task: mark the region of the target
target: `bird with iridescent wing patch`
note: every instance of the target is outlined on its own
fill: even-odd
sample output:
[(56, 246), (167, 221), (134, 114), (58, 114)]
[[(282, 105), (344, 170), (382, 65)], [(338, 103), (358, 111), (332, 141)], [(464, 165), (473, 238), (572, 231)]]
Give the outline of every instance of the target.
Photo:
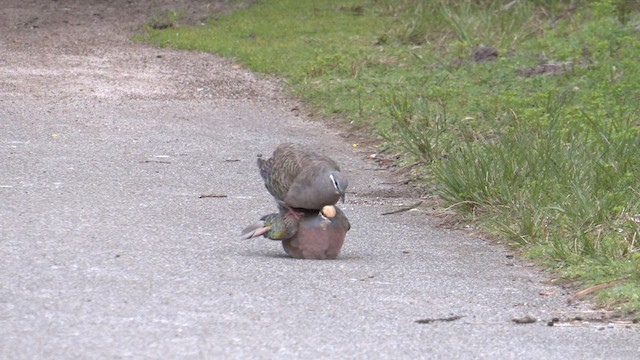
[(347, 233), (351, 227), (349, 221), (340, 209), (332, 205), (323, 206), (322, 211), (304, 211), (299, 218), (291, 216), (283, 209), (279, 212), (263, 216), (259, 222), (246, 228), (242, 231), (241, 238), (246, 239), (261, 236), (274, 240), (282, 241), (283, 248), (288, 255), (295, 258), (308, 259), (335, 259), (340, 252)]

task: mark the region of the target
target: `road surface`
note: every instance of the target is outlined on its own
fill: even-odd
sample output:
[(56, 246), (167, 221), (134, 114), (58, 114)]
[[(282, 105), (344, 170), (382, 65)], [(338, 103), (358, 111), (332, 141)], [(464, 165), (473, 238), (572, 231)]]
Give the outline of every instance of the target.
[[(317, 359), (325, 358), (464, 359), (637, 359), (640, 353), (640, 334), (637, 326), (614, 321), (599, 321), (606, 313), (590, 310), (587, 303), (569, 304), (567, 291), (544, 281), (550, 276), (511, 253), (508, 249), (470, 234), (433, 227), (425, 210), (380, 215), (416, 201), (414, 194), (393, 184), (396, 178), (367, 158), (372, 150), (366, 146), (354, 147), (341, 128), (310, 120), (305, 109), (286, 97), (277, 80), (264, 79), (212, 54), (163, 49), (127, 40), (143, 20), (173, 6), (186, 6), (191, 14), (206, 14), (208, 1), (3, 1), (0, 10), (0, 320), (0, 359), (183, 359), (256, 358)], [(276, 207), (262, 184), (254, 162), (257, 154), (269, 154), (277, 144), (287, 141), (306, 143), (337, 159), (351, 179), (344, 210), (353, 225), (338, 261), (306, 261), (287, 258), (279, 243), (262, 239), (238, 240), (239, 231)], [(529, 317), (538, 320), (527, 325), (511, 321)], [(554, 318), (561, 320), (554, 327), (546, 324)]]

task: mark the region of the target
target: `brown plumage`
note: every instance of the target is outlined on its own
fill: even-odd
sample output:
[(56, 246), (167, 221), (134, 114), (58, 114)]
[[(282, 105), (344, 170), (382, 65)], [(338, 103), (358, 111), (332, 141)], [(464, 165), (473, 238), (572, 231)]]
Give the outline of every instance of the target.
[(338, 207), (333, 207), (336, 211), (335, 216), (331, 217), (324, 216), (323, 213), (313, 216), (305, 215), (300, 220), (299, 227), (297, 233), (291, 238), (283, 240), (282, 244), (285, 251), (291, 257), (303, 259), (335, 259), (339, 254), (343, 245), (347, 233), (350, 229), (350, 223), (342, 211)]
[(280, 205), (285, 207), (313, 210), (320, 210), (323, 206), (336, 204), (341, 198), (343, 202), (348, 182), (346, 178), (341, 172), (338, 165), (330, 158), (317, 153), (302, 145), (290, 143), (285, 143), (278, 146), (273, 153), (272, 157), (266, 160), (259, 157), (257, 163), (267, 189)]
[(270, 214), (262, 217), (261, 221), (244, 229), (241, 235), (242, 240), (262, 236), (275, 240), (281, 240), (286, 253), (291, 257), (303, 259), (335, 259), (341, 250), (347, 232), (350, 228), (350, 224), (342, 210), (332, 205), (327, 205), (320, 212), (314, 211), (305, 211), (300, 218), (289, 216), (284, 208), (278, 213)]

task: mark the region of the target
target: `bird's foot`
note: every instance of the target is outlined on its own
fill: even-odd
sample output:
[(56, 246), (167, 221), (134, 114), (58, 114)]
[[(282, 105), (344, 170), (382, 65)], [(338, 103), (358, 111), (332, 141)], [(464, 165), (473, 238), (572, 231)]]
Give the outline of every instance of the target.
[(305, 212), (294, 210), (293, 208), (289, 207), (287, 211), (287, 215), (290, 216), (294, 217), (296, 219), (300, 219), (304, 213)]

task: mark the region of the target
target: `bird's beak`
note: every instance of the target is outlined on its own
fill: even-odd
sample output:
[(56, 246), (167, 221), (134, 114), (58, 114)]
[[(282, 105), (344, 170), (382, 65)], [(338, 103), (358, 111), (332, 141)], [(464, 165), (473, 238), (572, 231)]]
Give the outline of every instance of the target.
[(345, 200), (345, 193), (342, 193), (340, 197), (342, 203), (344, 204)]

